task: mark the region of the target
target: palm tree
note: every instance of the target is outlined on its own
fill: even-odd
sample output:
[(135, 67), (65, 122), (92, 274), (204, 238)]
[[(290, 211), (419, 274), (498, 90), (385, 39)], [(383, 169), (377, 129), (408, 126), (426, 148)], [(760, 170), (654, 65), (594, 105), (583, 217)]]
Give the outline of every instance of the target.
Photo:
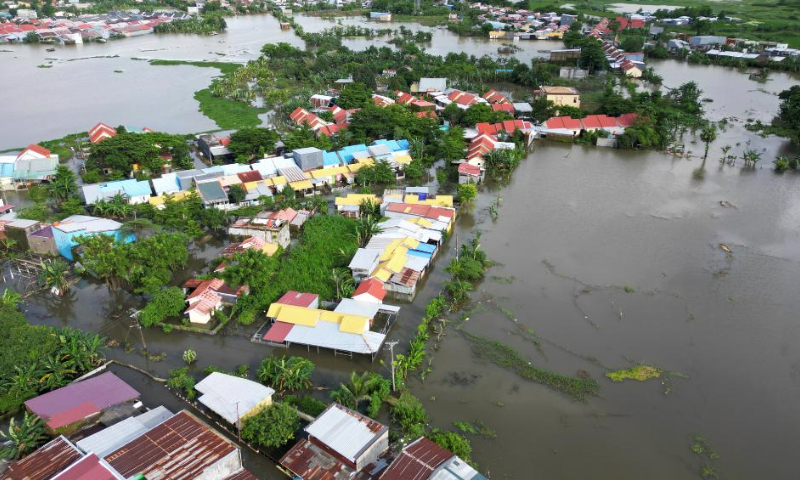
[(331, 396), (333, 400), (349, 408), (356, 409), (363, 402), (369, 401), (376, 385), (376, 377), (368, 372), (363, 372), (360, 376), (355, 372), (351, 372), (349, 384), (340, 384), (340, 390), (332, 392)]
[(710, 143), (714, 141), (717, 137), (717, 132), (715, 124), (707, 124), (702, 130), (700, 134), (700, 138), (704, 143), (704, 155), (701, 169), (705, 167), (705, 163), (708, 155)]
[(368, 243), (372, 236), (383, 232), (383, 228), (373, 216), (365, 216), (359, 219), (359, 223), (356, 227), (356, 236), (360, 247), (365, 247)]
[(64, 202), (77, 193), (78, 189), (75, 178), (75, 175), (67, 166), (59, 165), (54, 176), (53, 177), (47, 188), (49, 196), (55, 200), (59, 204)]
[(0, 458), (8, 460), (17, 460), (33, 450), (46, 438), (44, 430), (44, 425), (41, 419), (34, 415), (29, 415), (26, 411), (21, 423), (17, 425), (16, 421), (13, 417), (9, 423), (9, 427), (7, 432), (0, 431), (0, 437), (6, 442), (0, 450)]
[(332, 279), (336, 287), (336, 298), (339, 299), (350, 297), (354, 291), (355, 287), (354, 280), (348, 269), (332, 269)]
[(19, 293), (11, 289), (6, 288), (3, 293), (0, 297), (0, 305), (7, 307), (16, 308), (21, 301), (22, 297)]
[(69, 270), (69, 265), (61, 259), (54, 259), (48, 262), (42, 261), (40, 265), (41, 268), (38, 275), (38, 279), (39, 283), (42, 287), (50, 289), (56, 296), (63, 296), (69, 288), (69, 283), (67, 277)]
[(742, 153), (742, 158), (744, 161), (745, 167), (755, 168), (756, 164), (761, 160), (762, 153), (758, 152), (755, 150), (748, 148)]
[(134, 235), (137, 239), (141, 238), (141, 235), (144, 230), (155, 230), (155, 225), (149, 219), (143, 218), (138, 218), (125, 222), (122, 226), (119, 231), (122, 238), (126, 238), (130, 235)]

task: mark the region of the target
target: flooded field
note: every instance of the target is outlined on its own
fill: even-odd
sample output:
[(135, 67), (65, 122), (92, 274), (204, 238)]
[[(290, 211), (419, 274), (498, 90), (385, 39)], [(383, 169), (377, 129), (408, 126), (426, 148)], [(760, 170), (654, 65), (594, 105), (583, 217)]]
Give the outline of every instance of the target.
[[(684, 140), (694, 158), (680, 159), (659, 153), (547, 144), (537, 145), (503, 189), (484, 189), (473, 208), (460, 214), (456, 232), (462, 242), (478, 231), (489, 258), (497, 263), (477, 289), (458, 329), (455, 315), (441, 342), (432, 342), (432, 373), (424, 380), (410, 379), (411, 389), (427, 407), (435, 426), (452, 429), (452, 421), (480, 421), (497, 433), (493, 440), (472, 436), (474, 460), (494, 479), (698, 479), (705, 463), (725, 478), (796, 479), (794, 456), (800, 420), (800, 337), (798, 283), (800, 276), (800, 176), (773, 174), (770, 161), (778, 154), (798, 154), (781, 138), (762, 138), (742, 128), (742, 121), (750, 117), (768, 121), (778, 109), (777, 92), (800, 82), (794, 77), (776, 73), (763, 85), (735, 70), (665, 61), (652, 64), (669, 88), (694, 79), (712, 102), (705, 104), (712, 120), (733, 119), (714, 143), (702, 177), (696, 174), (703, 145), (687, 136)], [(141, 366), (161, 376), (181, 364), (181, 352), (192, 347), (197, 353), (196, 376), (209, 364), (228, 369), (247, 363), (253, 372), (264, 355), (288, 352), (248, 342), (253, 328), (235, 327), (218, 336), (151, 329), (144, 332), (150, 352), (168, 354), (164, 362), (152, 362), (137, 353), (142, 343), (126, 311), (143, 306), (143, 298), (82, 280), (66, 297), (34, 296), (22, 308), (33, 323), (84, 328), (132, 344), (133, 353), (111, 348), (107, 356)], [(0, 144), (13, 146), (47, 128), (56, 136), (95, 122), (140, 123), (156, 128), (168, 109), (147, 109), (139, 103), (114, 108), (98, 101), (91, 110), (77, 92), (54, 109), (54, 121), (42, 122), (41, 111), (22, 112), (19, 123), (0, 135)], [(50, 69), (35, 69), (37, 50), (15, 60), (32, 67), (40, 95), (65, 96), (64, 89), (41, 89), (43, 75), (87, 68), (113, 70), (112, 62), (131, 62), (131, 72), (164, 71), (163, 84), (139, 85), (146, 97), (163, 87), (170, 109), (191, 108), (191, 91), (205, 86), (214, 71), (152, 67), (129, 59), (97, 59), (59, 64)], [(476, 355), (466, 334), (481, 335), (514, 348), (539, 368), (566, 375), (589, 375), (600, 383), (599, 395), (581, 404)], [(452, 238), (414, 304), (405, 304), (389, 336), (406, 346), (426, 303), (440, 289), (455, 242)], [(353, 370), (387, 371), (380, 363), (291, 348), (288, 353), (306, 356), (317, 364), (314, 383), (335, 387)], [(198, 44), (181, 56), (172, 51), (146, 52), (164, 58), (209, 59), (215, 43), (233, 37), (238, 22), (273, 22), (272, 17), (233, 18), (227, 36), (185, 39)], [(762, 168), (749, 170), (718, 164), (721, 145), (731, 145), (738, 154), (748, 142), (763, 153)], [(178, 401), (153, 382), (121, 369), (122, 377), (144, 392), (145, 403), (180, 408)], [(176, 277), (177, 284), (217, 256), (225, 241), (209, 237), (193, 248), (190, 266)], [(659, 379), (614, 383), (604, 377), (607, 372), (641, 364), (653, 365), (665, 371)], [(144, 36), (107, 45), (86, 46), (93, 54), (107, 47), (129, 49), (127, 56), (145, 55), (134, 42), (166, 42), (170, 37)], [(269, 461), (246, 454), (245, 464), (264, 480), (284, 478)], [(186, 132), (207, 118), (182, 110), (165, 130)], [(702, 435), (720, 456), (717, 460), (690, 451), (694, 435)], [(249, 48), (255, 54), (264, 38), (285, 38), (277, 28), (243, 34), (254, 42)], [(493, 221), (487, 208), (500, 197), (499, 217)], [(196, 83), (177, 86), (170, 80), (179, 74)], [(99, 89), (89, 77), (74, 89)], [(140, 117), (107, 118), (115, 111)]]

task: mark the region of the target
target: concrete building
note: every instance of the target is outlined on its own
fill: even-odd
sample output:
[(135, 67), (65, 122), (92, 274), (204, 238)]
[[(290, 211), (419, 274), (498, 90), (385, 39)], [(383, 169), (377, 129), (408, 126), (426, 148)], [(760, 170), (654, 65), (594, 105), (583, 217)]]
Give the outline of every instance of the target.
[(572, 87), (558, 86), (544, 86), (534, 94), (538, 96), (544, 96), (548, 101), (552, 102), (557, 106), (569, 106), (571, 107), (580, 108), (580, 92), (576, 89)]

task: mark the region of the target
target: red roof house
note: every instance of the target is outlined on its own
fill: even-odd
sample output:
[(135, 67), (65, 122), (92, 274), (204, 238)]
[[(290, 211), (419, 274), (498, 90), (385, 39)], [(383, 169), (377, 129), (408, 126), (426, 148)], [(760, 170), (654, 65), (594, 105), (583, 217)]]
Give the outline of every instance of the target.
[(436, 469), (455, 455), (451, 452), (441, 447), (425, 437), (421, 438), (407, 445), (398, 456), (378, 479), (383, 480), (429, 480)]
[(317, 308), (319, 300), (319, 295), (311, 293), (303, 293), (295, 291), (287, 291), (276, 303), (307, 308)]
[(485, 100), (491, 104), (502, 104), (504, 103), (509, 104), (511, 103), (505, 96), (493, 89), (491, 89), (482, 96)]
[(385, 297), (387, 293), (382, 282), (375, 278), (369, 278), (369, 279), (362, 281), (356, 289), (352, 297), (354, 300), (371, 302), (376, 303), (382, 303), (382, 301)]

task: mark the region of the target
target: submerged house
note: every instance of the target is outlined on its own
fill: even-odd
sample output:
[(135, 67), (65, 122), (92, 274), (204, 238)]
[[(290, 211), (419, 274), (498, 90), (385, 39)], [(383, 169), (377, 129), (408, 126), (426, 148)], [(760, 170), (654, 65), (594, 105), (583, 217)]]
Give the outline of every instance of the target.
[(55, 174), (59, 161), (58, 155), (52, 154), (50, 150), (32, 143), (17, 155), (0, 155), (0, 188), (7, 189), (23, 188), (29, 185), (49, 180), (51, 176)]
[(243, 285), (235, 289), (226, 284), (224, 280), (215, 278), (209, 280), (191, 279), (183, 284), (184, 291), (188, 294), (187, 299), (188, 307), (183, 314), (188, 316), (191, 323), (200, 324), (208, 324), (215, 312), (227, 305), (233, 305), (237, 302), (239, 297), (249, 293), (249, 286)]
[(311, 423), (304, 429), (309, 438), (301, 440), (280, 459), (280, 465), (296, 478), (303, 479), (350, 479), (360, 472), (377, 470), (380, 458), (387, 453), (389, 448), (388, 427), (370, 418), (334, 402)]
[(37, 253), (45, 255), (53, 255), (58, 254), (71, 261), (76, 260), (73, 251), (78, 244), (77, 239), (82, 236), (107, 235), (111, 236), (116, 240), (122, 240), (129, 243), (135, 239), (133, 233), (125, 236), (119, 231), (123, 224), (116, 221), (104, 218), (84, 215), (73, 215), (61, 221), (37, 229), (29, 233), (27, 237), (30, 249)]
[(256, 382), (243, 378), (218, 372), (213, 372), (195, 386), (196, 390), (202, 394), (198, 399), (200, 403), (230, 424), (240, 428), (241, 422), (251, 416), (272, 405), (272, 397), (275, 391), (271, 388)]
[(378, 478), (380, 480), (488, 480), (478, 472), (466, 462), (448, 450), (438, 445), (424, 436), (407, 445)]

